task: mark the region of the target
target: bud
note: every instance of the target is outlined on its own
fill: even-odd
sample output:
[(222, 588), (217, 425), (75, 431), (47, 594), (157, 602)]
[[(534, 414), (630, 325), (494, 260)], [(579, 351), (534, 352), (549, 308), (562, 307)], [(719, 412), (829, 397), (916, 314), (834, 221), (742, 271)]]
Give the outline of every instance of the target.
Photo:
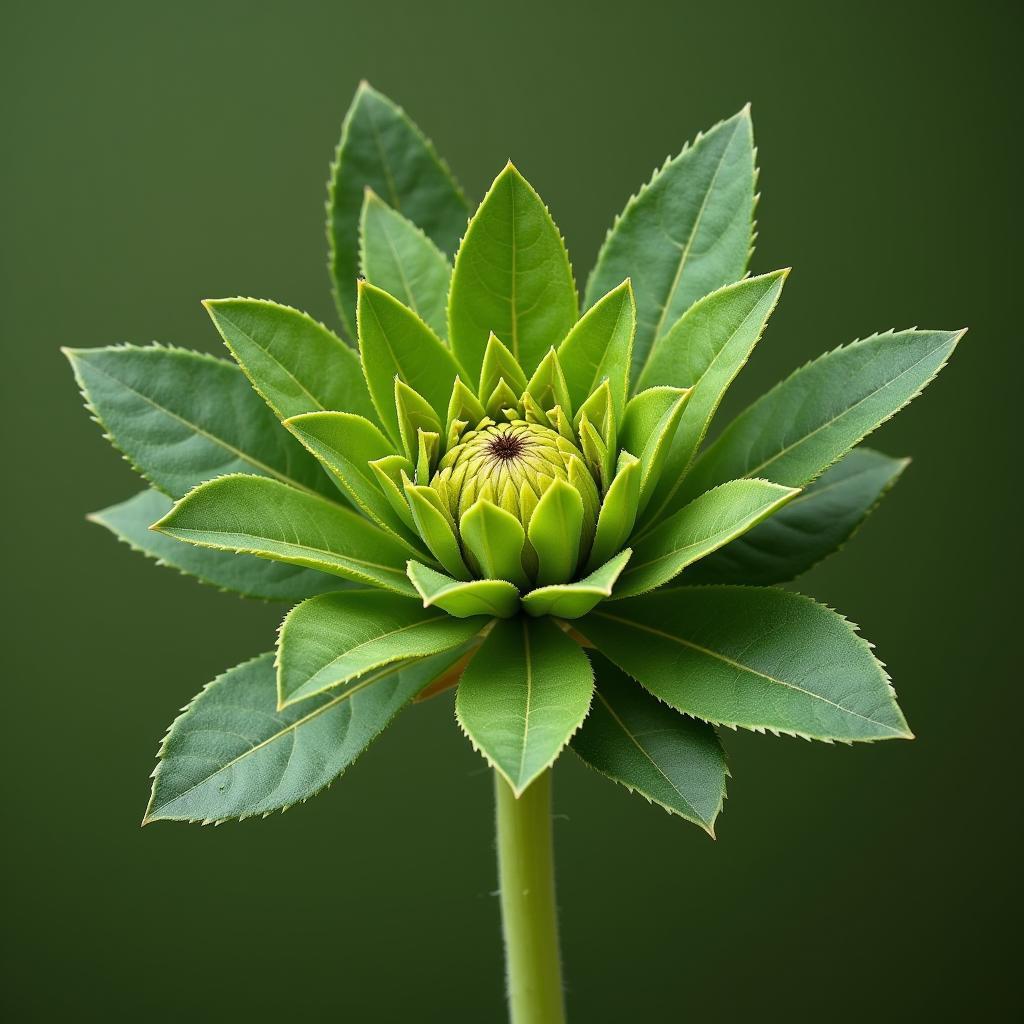
[[(462, 517), (479, 501), (487, 500), (514, 516), (528, 532), (533, 513), (545, 492), (558, 479), (574, 488), (582, 500), (583, 518), (579, 541), (578, 560), (586, 557), (593, 539), (599, 506), (598, 489), (580, 450), (551, 428), (517, 419), (499, 423), (485, 417), (475, 429), (463, 434), (441, 459), (430, 484), (457, 528)], [(527, 543), (523, 553), (524, 566), (531, 576), (535, 571), (535, 559)]]

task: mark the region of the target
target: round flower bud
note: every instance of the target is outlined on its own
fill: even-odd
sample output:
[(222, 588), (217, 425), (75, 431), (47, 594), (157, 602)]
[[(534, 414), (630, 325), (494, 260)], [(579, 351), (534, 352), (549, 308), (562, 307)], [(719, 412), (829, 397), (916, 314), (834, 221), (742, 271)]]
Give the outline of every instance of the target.
[[(597, 487), (580, 450), (554, 430), (522, 420), (498, 423), (486, 418), (473, 430), (466, 432), (441, 460), (430, 483), (457, 527), (462, 516), (479, 500), (486, 499), (514, 515), (528, 531), (531, 516), (541, 497), (555, 480), (562, 480), (573, 486), (582, 499), (583, 515), (580, 557), (585, 556), (593, 539), (599, 507)], [(528, 550), (524, 555), (524, 562), (531, 562)]]

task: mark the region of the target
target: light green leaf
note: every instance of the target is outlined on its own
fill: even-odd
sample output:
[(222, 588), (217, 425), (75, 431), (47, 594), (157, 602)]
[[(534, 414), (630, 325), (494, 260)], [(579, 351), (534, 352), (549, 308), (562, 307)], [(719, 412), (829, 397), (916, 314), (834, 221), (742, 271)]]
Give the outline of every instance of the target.
[(481, 368), (485, 346), (491, 331), (504, 340), (527, 375), (531, 375), (548, 349), (562, 339), (577, 320), (578, 305), (575, 285), (564, 243), (546, 207), (535, 191), (510, 163), (497, 177), (472, 218), (456, 257), (448, 305), (449, 335), (454, 352), (475, 380)]
[(343, 772), (370, 744), (412, 698), (463, 654), (459, 650), (407, 665), (392, 666), (376, 677), (338, 693), (327, 693), (280, 711), (276, 710), (276, 675), (271, 652), (235, 667), (210, 683), (173, 723), (161, 747), (152, 793), (143, 823), (161, 820), (182, 820), (212, 823), (281, 811), (318, 793)]
[(350, 338), (356, 337), (355, 311), (359, 224), (366, 186), (372, 188), (390, 207), (421, 228), (444, 253), (453, 254), (467, 224), (469, 207), (458, 185), (430, 142), (398, 106), (364, 82), (358, 89), (343, 124), (341, 137), (331, 172), (327, 208), (328, 217), (329, 265), (336, 302)]
[(235, 474), (210, 481), (189, 492), (154, 528), (172, 537), (203, 547), (244, 553), (319, 570), (405, 594), (413, 594), (404, 571), (408, 550), (391, 536), (348, 509), (317, 496), (301, 492), (271, 479)]
[(680, 582), (687, 583), (742, 583), (770, 585), (791, 581), (845, 544), (898, 479), (911, 460), (891, 458), (870, 449), (857, 447), (827, 471), (803, 492), (764, 522), (689, 568)]
[(639, 385), (645, 387), (668, 384), (692, 387), (692, 394), (682, 414), (659, 481), (646, 514), (647, 521), (654, 521), (682, 507), (681, 484), (706, 435), (708, 427), (727, 389), (747, 360), (780, 296), (788, 271), (779, 271), (722, 288), (697, 302), (655, 344)]
[(538, 566), (536, 575), (538, 586), (567, 582), (574, 574), (579, 560), (584, 510), (582, 498), (576, 488), (561, 479), (555, 479), (543, 493), (529, 520), (528, 533), (529, 540), (537, 556)]
[(445, 337), (447, 330), (446, 305), (452, 267), (445, 256), (420, 228), (383, 202), (372, 189), (367, 189), (362, 212), (360, 232), (360, 264), (362, 276), (372, 284), (391, 294), (423, 319), (440, 338)]
[(173, 506), (172, 500), (154, 489), (148, 489), (128, 500), (92, 514), (87, 518), (107, 529), (134, 550), (156, 560), (158, 564), (172, 568), (216, 587), (257, 599), (293, 602), (347, 585), (335, 576), (291, 565), (266, 561), (255, 557), (199, 548), (151, 530), (150, 525), (165, 516)]
[(665, 333), (697, 299), (742, 277), (753, 245), (753, 220), (755, 176), (753, 138), (748, 107), (717, 125), (657, 171), (651, 181), (633, 197), (612, 226), (587, 285), (584, 306), (588, 306), (629, 276), (636, 294), (638, 324), (632, 352), (632, 380), (638, 381), (655, 338)]
[(404, 481), (404, 490), (418, 533), (441, 566), (450, 574), (460, 580), (469, 580), (471, 575), (466, 567), (452, 521), (436, 492), (431, 487), (424, 485), (415, 485), (406, 477)]
[(472, 743), (508, 782), (517, 796), (553, 762), (587, 715), (593, 690), (593, 674), (588, 659), (580, 647), (549, 619), (521, 619), (498, 621), (462, 675), (456, 699), (456, 717)]
[(149, 347), (121, 346), (66, 351), (87, 404), (112, 442), (150, 483), (173, 497), (179, 497), (204, 480), (232, 472), (257, 473), (285, 482), (306, 491), (335, 496), (335, 489), (314, 459), (279, 424), (276, 418), (253, 391), (242, 372), (228, 362), (195, 352), (153, 345)]
[(727, 479), (757, 476), (794, 487), (807, 484), (920, 393), (946, 363), (963, 332), (912, 330), (875, 336), (835, 350), (802, 367), (740, 414), (699, 458), (684, 483), (681, 493), (689, 498)]
[(641, 594), (658, 587), (672, 579), (686, 567), (733, 540), (770, 516), (798, 494), (799, 490), (778, 485), (762, 480), (736, 480), (725, 483), (698, 497), (658, 525), (650, 534), (635, 542), (635, 557), (617, 586), (615, 599)]
[(319, 412), (301, 415), (285, 421), (285, 425), (323, 465), (353, 503), (378, 525), (392, 533), (415, 551), (421, 551), (416, 537), (396, 512), (381, 489), (376, 475), (368, 463), (392, 455), (392, 446), (376, 426), (362, 417), (344, 412)]
[(377, 422), (359, 360), (353, 350), (325, 327), (303, 312), (274, 302), (242, 298), (207, 300), (204, 305), (230, 351), (258, 392), (281, 420), (313, 411), (332, 410), (351, 412)]
[(517, 517), (486, 499), (482, 499), (475, 502), (460, 519), (460, 537), (485, 578), (506, 580), (522, 590), (528, 586), (522, 560), (522, 554), (526, 538), (524, 528)]
[(865, 741), (912, 736), (895, 700), (887, 675), (868, 645), (842, 616), (804, 596), (774, 588), (720, 587), (684, 587), (670, 589), (602, 607), (577, 623), (577, 629), (615, 664), (672, 707), (710, 722), (826, 740)]
[(650, 501), (661, 476), (682, 413), (692, 393), (690, 389), (668, 386), (657, 386), (637, 393), (627, 404), (623, 419), (619, 442), (621, 448), (637, 455), (640, 461), (640, 485), (637, 512), (642, 513)]
[(628, 393), (632, 343), (636, 328), (636, 304), (631, 282), (627, 279), (595, 303), (572, 328), (558, 347), (558, 357), (565, 374), (573, 408), (579, 408), (604, 380), (608, 380), (617, 418), (621, 419)]
[(722, 808), (726, 790), (727, 771), (725, 753), (712, 726), (682, 715), (657, 700), (596, 651), (592, 656), (596, 678), (595, 697), (590, 715), (571, 742), (572, 749), (591, 767), (635, 793), (702, 827), (714, 838), (714, 822)]
[(423, 601), (424, 607), (437, 606), (455, 617), (462, 618), (485, 615), (507, 618), (516, 614), (519, 608), (519, 592), (513, 584), (503, 580), (480, 580), (458, 581), (411, 559), (407, 565), (408, 576)]
[(613, 586), (632, 554), (631, 549), (625, 549), (588, 576), (574, 583), (552, 585), (536, 589), (522, 598), (522, 607), (529, 615), (537, 617), (550, 615), (565, 619), (579, 618), (590, 612), (596, 605), (610, 596)]
[(641, 476), (641, 461), (627, 451), (622, 451), (619, 455), (616, 474), (601, 504), (594, 540), (586, 567), (592, 570), (604, 562), (620, 549), (630, 535), (634, 525), (639, 500)]
[(396, 376), (427, 400), (443, 423), (454, 381), (460, 370), (448, 349), (419, 317), (391, 296), (370, 284), (360, 281), (358, 303), (359, 349), (371, 396), (384, 426), (396, 444), (402, 443), (394, 400)]
[(395, 662), (435, 655), (468, 642), (486, 623), (487, 619), (456, 619), (446, 613), (423, 608), (418, 601), (379, 591), (353, 591), (323, 595), (300, 603), (288, 613), (281, 628), (277, 658), (279, 707), (284, 707), (360, 677)]

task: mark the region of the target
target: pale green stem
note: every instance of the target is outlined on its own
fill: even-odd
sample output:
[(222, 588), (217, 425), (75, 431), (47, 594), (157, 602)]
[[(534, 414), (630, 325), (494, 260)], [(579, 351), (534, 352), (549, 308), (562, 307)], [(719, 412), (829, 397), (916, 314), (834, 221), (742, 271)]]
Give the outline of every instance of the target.
[(549, 769), (536, 779), (517, 799), (508, 783), (495, 771), (497, 847), (509, 1010), (512, 1024), (564, 1024), (565, 1016), (558, 938), (551, 809), (551, 773)]

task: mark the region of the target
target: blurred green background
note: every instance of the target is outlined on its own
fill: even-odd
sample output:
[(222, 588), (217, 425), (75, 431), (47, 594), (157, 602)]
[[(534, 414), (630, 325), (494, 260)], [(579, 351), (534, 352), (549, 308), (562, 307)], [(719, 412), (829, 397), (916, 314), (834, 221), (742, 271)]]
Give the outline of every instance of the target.
[(488, 774), (456, 727), (447, 697), (409, 711), (329, 793), (283, 816), (213, 829), (167, 823), (139, 829), (157, 742), (178, 708), (218, 671), (271, 646), (283, 608), (239, 601), (148, 563), (82, 517), (139, 488), (83, 411), (57, 346), (153, 340), (221, 352), (199, 299), (237, 294), (278, 298), (335, 324), (324, 263), (323, 185), (345, 107), (362, 76), (401, 102), (435, 141), (474, 198), (510, 156), (544, 195), (568, 240), (581, 281), (624, 199), (684, 140), (752, 100), (762, 173), (756, 270), (796, 267), (766, 337), (731, 395), (727, 414), (817, 352), (885, 327), (972, 327), (952, 364), (924, 396), (872, 442), (915, 463), (849, 549), (800, 584), (859, 623), (891, 670), (917, 741), (851, 748), (729, 733), (733, 778), (717, 842), (600, 778), (568, 754), (556, 770), (557, 837), (569, 1006), (574, 1021), (1014, 1019), (1020, 1009), (1012, 935), (1019, 868), (1016, 730), (1021, 719), (1016, 544), (1020, 335), (1012, 283), (1020, 239), (1019, 6), (1008, 3), (554, 3), (13, 3), (6, 4), (0, 52), (3, 336), (5, 636), (3, 1006), (9, 1020), (298, 1020), (494, 1022), (504, 1013)]

